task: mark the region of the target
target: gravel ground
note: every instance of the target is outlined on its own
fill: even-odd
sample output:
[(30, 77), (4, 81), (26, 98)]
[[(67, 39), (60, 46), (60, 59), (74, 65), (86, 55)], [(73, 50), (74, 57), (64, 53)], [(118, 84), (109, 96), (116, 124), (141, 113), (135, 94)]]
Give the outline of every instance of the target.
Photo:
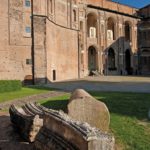
[(146, 93), (150, 93), (150, 77), (125, 76), (99, 76), (97, 77), (87, 77), (83, 79), (66, 81), (62, 82), (56, 82), (45, 85), (52, 88), (60, 89), (62, 90), (71, 92), (76, 89), (79, 88), (90, 91), (105, 91), (110, 92), (108, 91), (117, 92), (127, 92)]
[[(116, 77), (110, 76), (112, 77), (104, 76), (102, 76), (98, 77), (88, 77), (83, 79), (71, 81), (52, 83), (45, 86), (47, 86), (64, 90), (62, 91), (53, 91), (47, 93), (30, 96), (20, 99), (16, 99), (12, 101), (8, 101), (4, 103), (0, 104), (0, 109), (8, 109), (11, 104), (14, 104), (19, 106), (22, 105), (27, 102), (35, 102), (41, 99), (45, 99), (51, 97), (55, 97), (63, 95), (69, 93), (67, 92), (62, 92), (65, 91), (73, 92), (72, 91), (77, 88), (82, 88), (86, 90), (105, 91), (111, 91), (132, 92), (139, 92), (150, 93), (150, 77)], [(34, 150), (34, 146), (33, 145), (23, 141), (20, 137), (14, 130), (10, 121), (9, 114), (6, 112), (0, 112), (0, 150)]]
[(11, 104), (13, 104), (19, 106), (20, 106), (28, 102), (35, 102), (42, 99), (46, 99), (48, 98), (60, 96), (68, 93), (61, 91), (50, 91), (50, 92), (42, 94), (35, 95), (29, 96), (23, 98), (12, 100), (14, 101), (7, 101), (3, 103), (0, 103), (0, 110), (3, 110), (8, 109)]

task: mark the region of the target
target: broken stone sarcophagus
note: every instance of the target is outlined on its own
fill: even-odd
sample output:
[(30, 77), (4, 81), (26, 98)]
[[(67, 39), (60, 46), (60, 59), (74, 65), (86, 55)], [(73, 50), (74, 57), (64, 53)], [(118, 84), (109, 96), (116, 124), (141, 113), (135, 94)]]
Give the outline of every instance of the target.
[(43, 125), (43, 111), (37, 108), (35, 104), (30, 103), (25, 105), (20, 108), (15, 107), (17, 106), (12, 105), (10, 106), (9, 111), (10, 115), (10, 119), (13, 124), (13, 125), (24, 139), (27, 141), (32, 142), (34, 141), (36, 136), (40, 129)]
[(114, 148), (114, 137), (106, 133), (102, 132), (96, 128), (91, 127), (88, 123), (83, 123), (76, 121), (72, 120), (68, 115), (60, 111), (49, 110), (45, 110), (45, 114), (44, 119), (43, 126), (38, 134), (36, 138), (35, 145), (38, 150), (51, 150), (49, 149), (56, 150), (113, 150)]
[[(20, 108), (18, 108), (13, 105), (9, 109), (11, 121), (18, 130), (21, 135), (25, 139), (30, 142), (34, 142), (35, 146), (37, 150), (114, 150), (114, 137), (106, 132), (102, 132), (108, 130), (109, 120), (109, 113), (106, 106), (102, 102), (98, 103), (94, 98), (84, 91), (80, 90), (76, 90), (72, 95), (69, 102), (68, 107), (68, 114), (66, 114), (62, 111), (58, 111), (46, 108), (40, 105), (33, 103), (26, 104)], [(78, 106), (80, 101), (81, 106), (82, 107)], [(89, 115), (85, 114), (89, 111)], [(99, 120), (105, 122), (101, 122), (101, 126)], [(79, 114), (82, 114), (80, 119)], [(108, 126), (105, 129), (104, 125)], [(87, 108), (87, 111), (83, 110)]]

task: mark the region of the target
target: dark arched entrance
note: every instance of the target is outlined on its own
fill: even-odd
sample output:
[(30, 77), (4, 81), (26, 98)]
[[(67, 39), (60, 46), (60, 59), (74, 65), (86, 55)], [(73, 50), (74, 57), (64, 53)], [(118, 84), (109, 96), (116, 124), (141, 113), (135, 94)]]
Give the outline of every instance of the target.
[(88, 50), (88, 67), (89, 71), (92, 71), (97, 70), (97, 56), (96, 58), (97, 54), (96, 49), (92, 46), (90, 46)]
[(129, 49), (125, 51), (125, 68), (126, 70), (128, 75), (131, 75), (132, 74), (131, 61), (131, 57), (130, 50)]
[(111, 47), (108, 51), (108, 70), (115, 70), (116, 69), (115, 64), (115, 53), (113, 49)]

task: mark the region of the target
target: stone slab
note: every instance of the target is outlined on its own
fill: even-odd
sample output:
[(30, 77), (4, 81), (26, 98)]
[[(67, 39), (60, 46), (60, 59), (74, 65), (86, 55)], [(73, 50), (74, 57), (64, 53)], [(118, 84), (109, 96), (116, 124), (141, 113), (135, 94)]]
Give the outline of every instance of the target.
[(72, 94), (67, 107), (68, 115), (72, 118), (79, 121), (83, 122), (87, 122), (88, 123), (92, 126), (98, 128), (103, 131), (108, 131), (109, 127), (110, 120), (110, 116), (109, 111), (106, 105), (102, 102), (97, 100), (88, 93), (85, 91), (81, 89), (76, 89)]

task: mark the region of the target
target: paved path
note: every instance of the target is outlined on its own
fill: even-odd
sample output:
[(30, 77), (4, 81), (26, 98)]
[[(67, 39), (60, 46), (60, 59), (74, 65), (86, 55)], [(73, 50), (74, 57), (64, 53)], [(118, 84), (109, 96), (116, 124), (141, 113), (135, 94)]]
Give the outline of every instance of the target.
[(65, 82), (59, 82), (51, 83), (45, 86), (56, 88), (66, 91), (73, 91), (74, 89), (81, 88), (90, 91), (112, 91), (127, 92), (131, 92), (146, 93), (150, 93), (150, 77), (142, 77), (124, 76), (101, 76), (97, 77), (87, 77), (83, 79), (67, 81)]
[(41, 94), (33, 95), (18, 99), (12, 100), (14, 101), (9, 101), (2, 103), (0, 103), (0, 108), (1, 110), (6, 109), (8, 109), (11, 104), (16, 104), (14, 105), (20, 106), (28, 102), (35, 102), (39, 100), (50, 98), (60, 96), (68, 93), (61, 91), (51, 91), (46, 93)]

